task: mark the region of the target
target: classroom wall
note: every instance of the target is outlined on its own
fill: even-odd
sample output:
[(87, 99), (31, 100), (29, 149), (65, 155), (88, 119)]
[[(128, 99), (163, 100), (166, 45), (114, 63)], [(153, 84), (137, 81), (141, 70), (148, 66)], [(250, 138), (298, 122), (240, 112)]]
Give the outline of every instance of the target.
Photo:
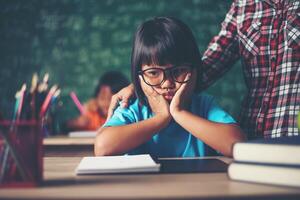
[[(200, 51), (204, 51), (212, 37), (219, 32), (220, 26), (232, 1), (216, 0), (42, 0), (0, 0), (0, 91), (1, 95), (0, 104), (0, 110), (6, 118), (11, 118), (15, 93), (24, 82), (30, 83), (32, 75), (35, 71), (42, 77), (47, 71), (50, 75), (50, 84), (58, 84), (62, 90), (61, 97), (60, 116), (62, 120), (75, 116), (78, 112), (68, 95), (72, 91), (76, 92), (80, 100), (85, 101), (92, 95), (98, 79), (103, 72), (111, 69), (123, 71), (129, 78), (130, 57), (132, 37), (137, 25), (149, 17), (160, 15), (178, 17), (190, 26), (196, 37)], [(224, 108), (236, 117), (238, 116), (240, 103), (245, 91), (245, 87), (240, 63), (237, 63), (225, 76), (206, 91), (211, 94), (217, 96), (220, 103)]]

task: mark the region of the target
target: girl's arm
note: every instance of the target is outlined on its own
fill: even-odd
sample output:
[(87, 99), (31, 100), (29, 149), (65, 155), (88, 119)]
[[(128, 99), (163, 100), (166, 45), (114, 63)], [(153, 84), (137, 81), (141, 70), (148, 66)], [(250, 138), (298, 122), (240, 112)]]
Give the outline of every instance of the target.
[(135, 123), (127, 125), (111, 127), (107, 127), (100, 130), (96, 138), (94, 150), (96, 156), (111, 155), (120, 154), (128, 151), (144, 143), (150, 139), (156, 133), (163, 128), (166, 127), (171, 119), (171, 116), (169, 110), (169, 105), (167, 101), (160, 95), (153, 90), (152, 87), (146, 86), (142, 80), (141, 82), (141, 86), (147, 98), (149, 104), (153, 113), (154, 113), (154, 117)]
[(153, 135), (168, 124), (170, 117), (161, 115), (157, 115), (152, 118), (135, 123), (126, 125), (111, 127), (106, 127), (101, 129), (97, 135), (95, 141), (94, 152), (96, 156), (116, 155), (124, 153), (144, 143), (150, 139)]
[(191, 80), (184, 84), (183, 83), (174, 96), (170, 105), (170, 112), (173, 119), (185, 129), (211, 147), (226, 156), (232, 156), (232, 147), (234, 143), (245, 140), (244, 134), (238, 126), (233, 124), (226, 124), (214, 122), (205, 119), (193, 114), (186, 109), (191, 100), (191, 95), (193, 90), (195, 86), (196, 77), (194, 74), (190, 74), (187, 76), (191, 76)]
[(204, 119), (185, 110), (171, 112), (173, 117), (175, 121), (188, 131), (208, 145), (221, 153), (226, 156), (232, 156), (232, 147), (234, 143), (239, 142), (245, 140), (245, 138), (241, 130), (237, 125), (231, 124), (226, 124), (214, 122)]

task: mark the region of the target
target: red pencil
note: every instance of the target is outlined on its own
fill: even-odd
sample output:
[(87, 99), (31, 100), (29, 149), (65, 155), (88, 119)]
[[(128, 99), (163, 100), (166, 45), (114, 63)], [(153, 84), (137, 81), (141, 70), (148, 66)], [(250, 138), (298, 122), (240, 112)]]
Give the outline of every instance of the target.
[(84, 114), (84, 108), (77, 97), (75, 93), (76, 92), (71, 92), (70, 95), (74, 103), (82, 115)]
[(52, 97), (57, 89), (57, 85), (53, 85), (55, 86), (52, 86), (45, 99), (42, 105), (40, 113), (40, 117), (43, 117), (46, 112)]

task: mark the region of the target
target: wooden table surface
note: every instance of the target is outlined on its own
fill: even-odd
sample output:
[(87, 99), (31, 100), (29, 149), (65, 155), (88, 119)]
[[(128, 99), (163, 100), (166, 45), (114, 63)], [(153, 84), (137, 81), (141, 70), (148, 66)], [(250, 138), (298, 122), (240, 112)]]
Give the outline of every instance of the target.
[(94, 154), (94, 139), (96, 138), (90, 137), (78, 137), (58, 136), (54, 136), (52, 137), (44, 138), (43, 142), (44, 146), (44, 155), (48, 157), (53, 156), (51, 157), (64, 156), (75, 156), (79, 157), (88, 156), (93, 156)]
[(52, 137), (44, 138), (43, 143), (45, 145), (51, 146), (52, 145), (93, 145), (94, 143), (95, 138), (91, 137), (77, 137), (59, 136), (54, 136)]
[[(44, 181), (42, 185), (36, 188), (22, 188), (10, 189), (4, 188), (0, 189), (0, 199), (70, 199), (74, 200), (81, 199), (285, 199), (300, 199), (300, 188), (295, 188), (283, 187), (237, 182), (229, 180), (226, 173), (198, 173), (176, 174), (137, 174), (115, 175), (94, 175), (76, 176), (74, 171), (82, 157), (44, 157)], [(220, 159), (227, 162), (232, 160), (222, 157)]]

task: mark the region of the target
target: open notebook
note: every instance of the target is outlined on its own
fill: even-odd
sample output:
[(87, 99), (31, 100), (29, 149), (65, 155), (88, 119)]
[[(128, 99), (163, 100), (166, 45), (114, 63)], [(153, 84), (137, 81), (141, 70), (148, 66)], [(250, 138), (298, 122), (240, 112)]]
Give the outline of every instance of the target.
[(92, 157), (84, 157), (79, 164), (75, 171), (77, 175), (86, 174), (92, 174), (115, 173), (125, 173), (148, 172), (158, 172), (160, 168), (160, 164), (155, 163), (151, 156), (146, 154), (136, 155), (114, 156), (110, 156)]

